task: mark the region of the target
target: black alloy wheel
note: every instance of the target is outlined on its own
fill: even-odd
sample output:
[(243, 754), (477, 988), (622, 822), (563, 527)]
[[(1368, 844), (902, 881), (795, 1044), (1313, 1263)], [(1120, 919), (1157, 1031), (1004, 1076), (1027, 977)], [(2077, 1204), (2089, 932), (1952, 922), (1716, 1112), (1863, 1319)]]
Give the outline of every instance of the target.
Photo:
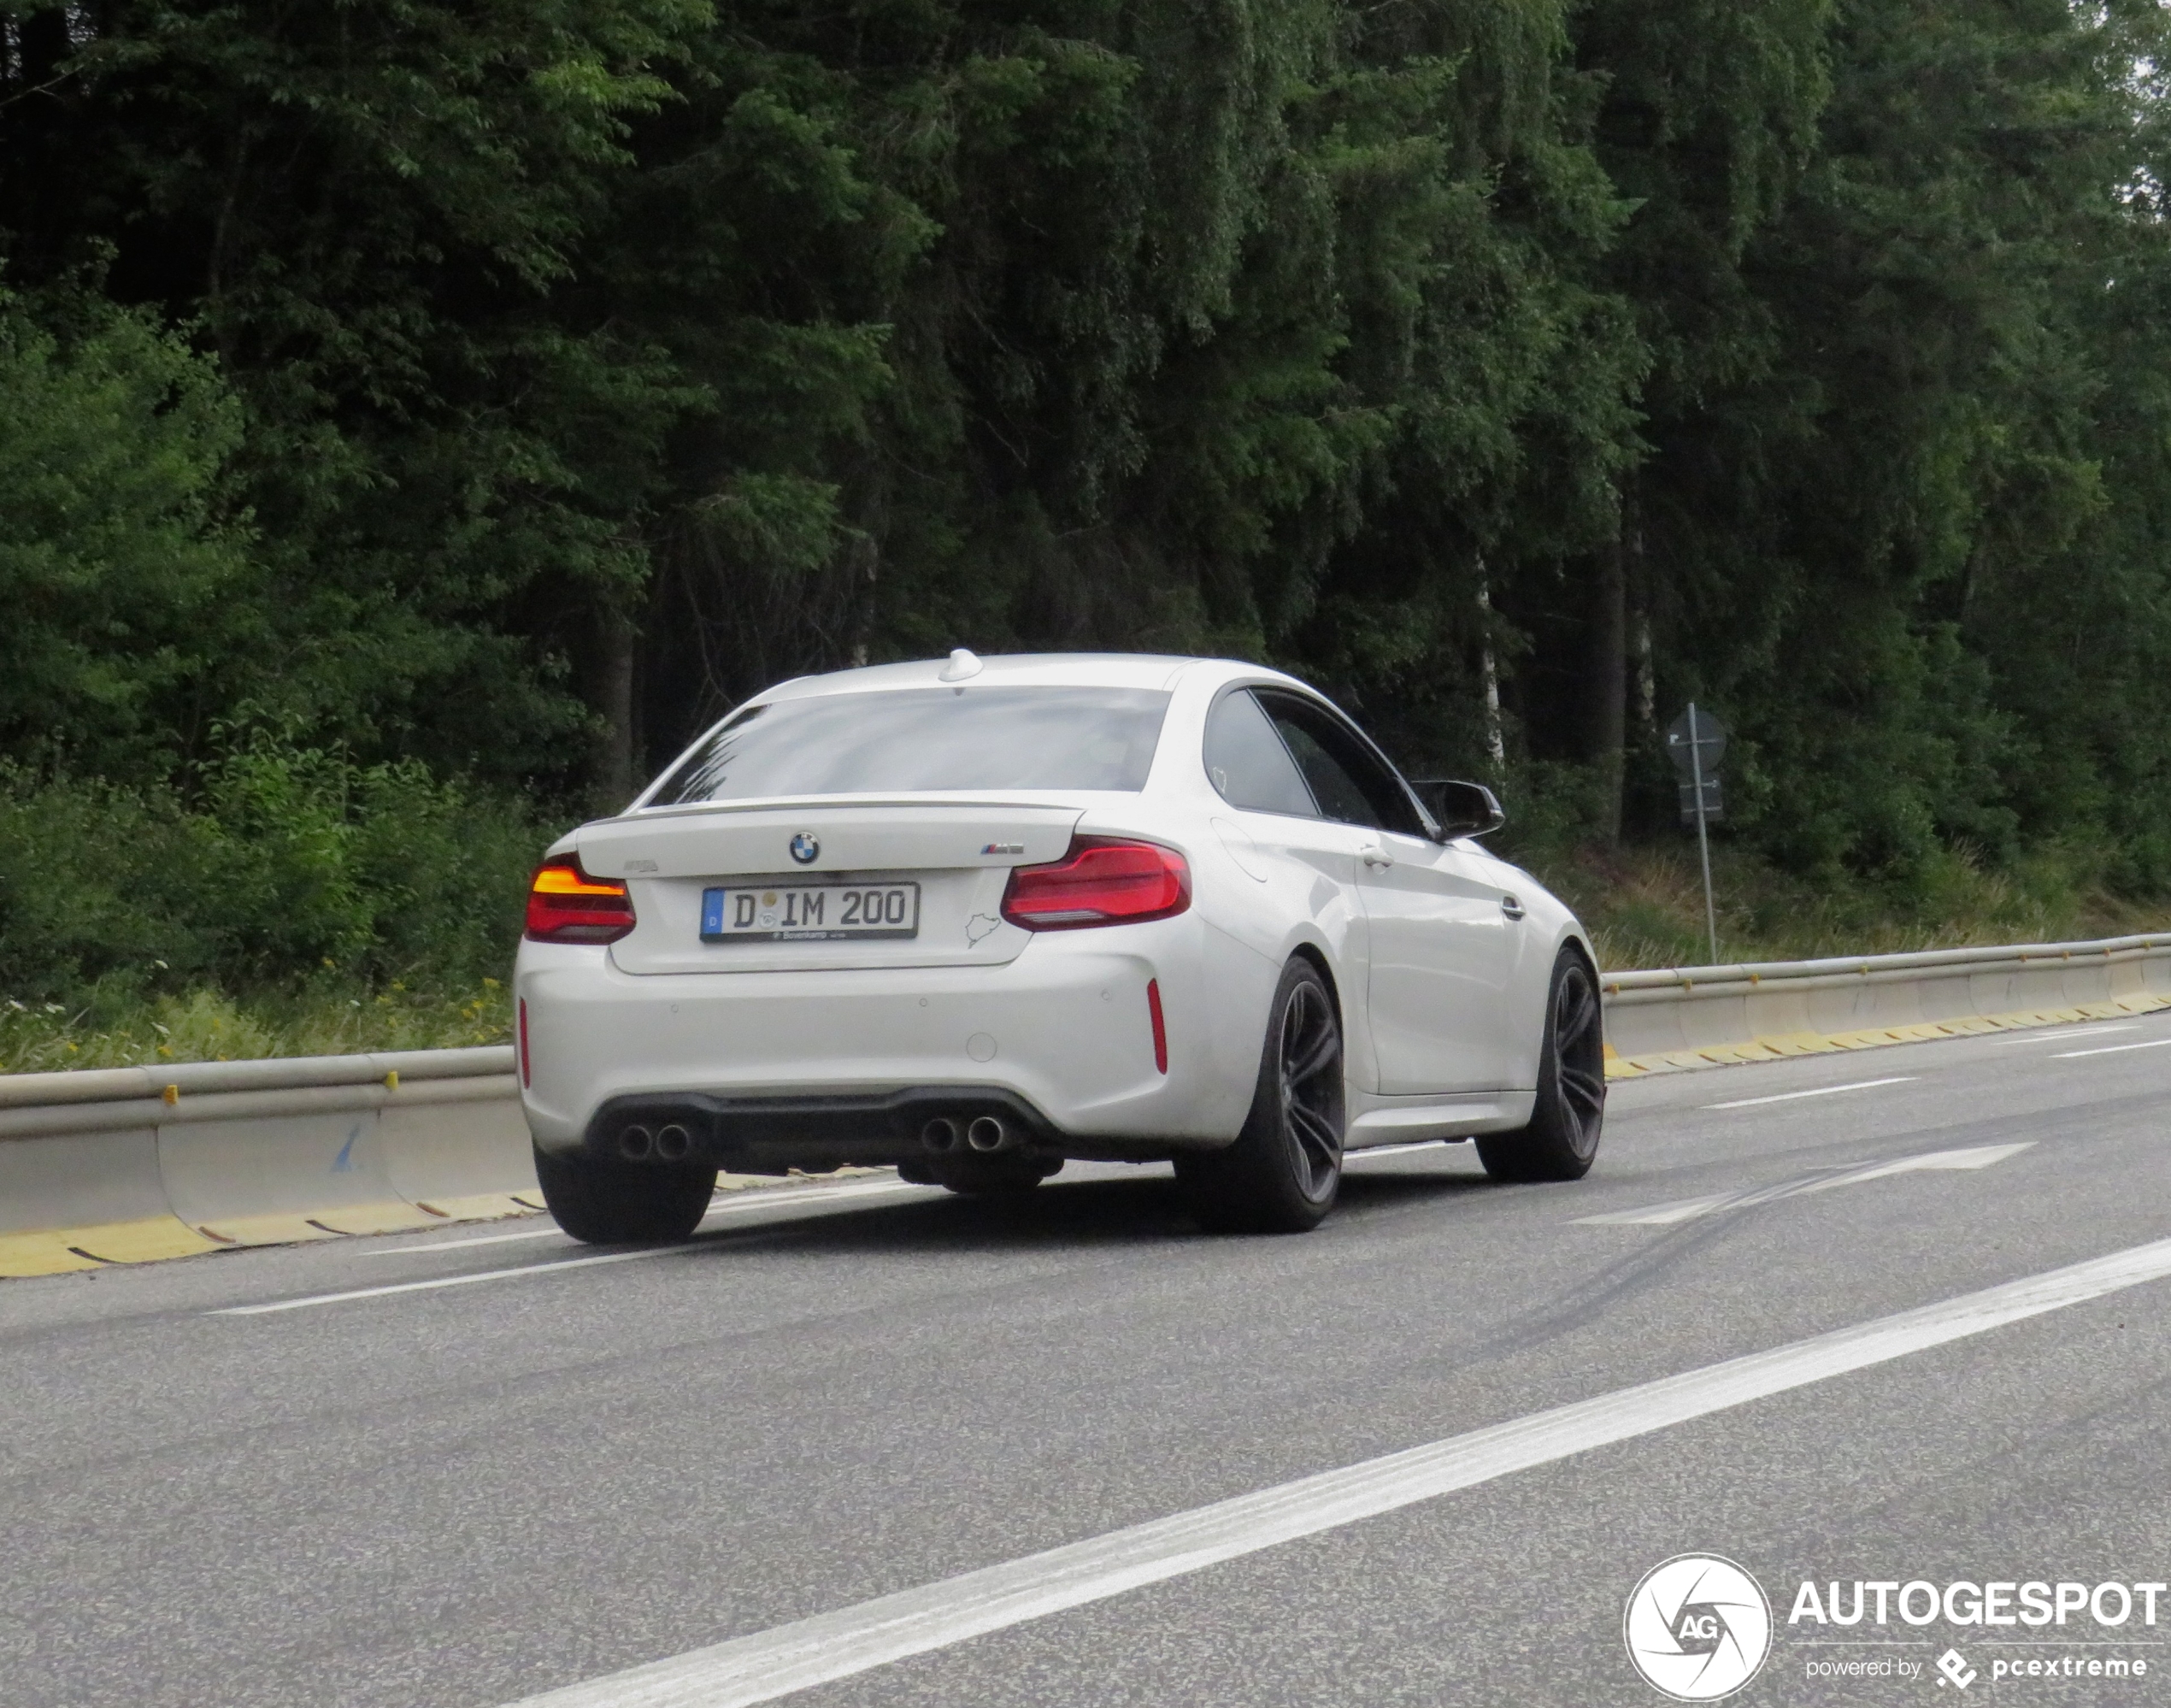
[(1496, 1179), (1517, 1181), (1570, 1181), (1581, 1178), (1591, 1167), (1599, 1146), (1606, 1095), (1602, 1010), (1595, 976), (1579, 949), (1564, 946), (1555, 965), (1549, 997), (1535, 1100), (1530, 1124), (1518, 1132), (1479, 1137), (1475, 1146), (1486, 1172)]
[(1334, 1002), (1323, 977), (1309, 960), (1291, 960), (1277, 987), (1252, 1106), (1236, 1143), (1221, 1151), (1183, 1156), (1175, 1163), (1179, 1180), (1196, 1217), (1211, 1230), (1230, 1232), (1297, 1232), (1316, 1227), (1335, 1203), (1341, 1176), (1346, 1103), (1342, 1036)]

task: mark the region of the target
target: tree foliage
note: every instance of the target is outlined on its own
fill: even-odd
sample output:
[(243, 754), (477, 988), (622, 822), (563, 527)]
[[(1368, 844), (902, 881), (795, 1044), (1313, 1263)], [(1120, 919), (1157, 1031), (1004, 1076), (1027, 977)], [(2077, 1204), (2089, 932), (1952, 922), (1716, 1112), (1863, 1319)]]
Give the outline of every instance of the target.
[(621, 794), (721, 706), (783, 674), (969, 645), (1235, 651), (1297, 668), (1356, 705), (1415, 760), (1594, 783), (1588, 829), (1653, 833), (1673, 813), (1653, 725), (1694, 695), (1736, 727), (1733, 832), (1798, 867), (1905, 874), (1957, 842), (1992, 858), (2045, 838), (2089, 839), (2126, 886), (2171, 886), (2162, 672), (2171, 653), (2171, 287), (2164, 238), (2166, 10), (2153, 0), (1408, 0), (1359, 8), (1333, 0), (866, 0), (822, 9), (789, 0), (354, 0), (299, 9), (247, 0), (0, 4), (0, 745), (29, 770), (202, 787), (224, 760), (212, 731), (260, 721), (362, 766), (409, 760), (566, 804)]

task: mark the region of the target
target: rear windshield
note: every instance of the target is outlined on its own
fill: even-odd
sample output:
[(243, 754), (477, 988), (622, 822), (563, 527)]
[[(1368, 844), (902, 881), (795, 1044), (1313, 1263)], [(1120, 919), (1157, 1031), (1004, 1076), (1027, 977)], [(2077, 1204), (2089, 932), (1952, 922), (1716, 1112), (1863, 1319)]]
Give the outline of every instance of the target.
[(1148, 774), (1169, 697), (1164, 692), (1101, 687), (970, 686), (841, 694), (746, 708), (707, 737), (672, 770), (647, 804), (652, 806), (769, 797), (973, 790), (1050, 790), (1139, 791)]

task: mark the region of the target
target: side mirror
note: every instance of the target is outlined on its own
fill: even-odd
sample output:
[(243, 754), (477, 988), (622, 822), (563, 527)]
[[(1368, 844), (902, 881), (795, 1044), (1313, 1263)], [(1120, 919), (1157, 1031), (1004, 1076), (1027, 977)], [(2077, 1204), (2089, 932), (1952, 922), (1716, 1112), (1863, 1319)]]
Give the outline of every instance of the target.
[(1444, 779), (1421, 779), (1413, 780), (1412, 788), (1439, 824), (1439, 839), (1444, 841), (1463, 837), (1487, 835), (1506, 823), (1506, 816), (1492, 790), (1479, 783)]

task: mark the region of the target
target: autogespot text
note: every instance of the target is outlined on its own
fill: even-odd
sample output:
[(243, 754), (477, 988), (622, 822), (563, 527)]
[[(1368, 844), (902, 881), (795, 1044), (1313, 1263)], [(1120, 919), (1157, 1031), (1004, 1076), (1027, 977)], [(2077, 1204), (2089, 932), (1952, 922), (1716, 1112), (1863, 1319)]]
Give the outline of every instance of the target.
[(2139, 1617), (2139, 1626), (2156, 1625), (2159, 1599), (2171, 1586), (2161, 1581), (2126, 1583), (2029, 1581), (1955, 1581), (1942, 1585), (1919, 1580), (1832, 1581), (1822, 1593), (1815, 1581), (1803, 1581), (1788, 1617), (1788, 1626), (1797, 1630), (1809, 1624), (1852, 1627), (1866, 1623), (1885, 1627), (1895, 1618), (1909, 1626), (1925, 1627), (1939, 1622), (1962, 1627), (2061, 1627), (2086, 1619), (2103, 1629), (2124, 1627)]

